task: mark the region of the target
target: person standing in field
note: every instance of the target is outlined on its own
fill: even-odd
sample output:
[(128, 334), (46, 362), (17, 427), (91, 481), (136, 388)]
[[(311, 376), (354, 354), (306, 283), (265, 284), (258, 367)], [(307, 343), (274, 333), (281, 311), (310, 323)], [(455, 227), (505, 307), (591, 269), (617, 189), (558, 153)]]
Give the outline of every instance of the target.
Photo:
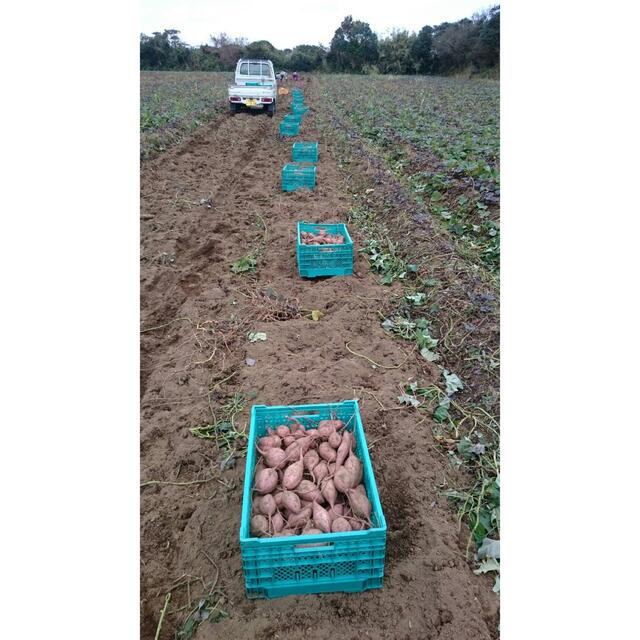
[(298, 81), (299, 77), (299, 75), (297, 71), (294, 71), (292, 75), (293, 82), (294, 81)]

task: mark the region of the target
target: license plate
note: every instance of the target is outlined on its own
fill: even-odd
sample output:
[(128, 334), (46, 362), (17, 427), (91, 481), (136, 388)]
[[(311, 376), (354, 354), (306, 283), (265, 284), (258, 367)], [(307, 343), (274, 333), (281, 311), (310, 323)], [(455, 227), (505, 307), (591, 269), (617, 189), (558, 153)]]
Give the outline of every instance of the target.
[(247, 99), (245, 103), (248, 106), (254, 106), (257, 104), (257, 100), (255, 99)]

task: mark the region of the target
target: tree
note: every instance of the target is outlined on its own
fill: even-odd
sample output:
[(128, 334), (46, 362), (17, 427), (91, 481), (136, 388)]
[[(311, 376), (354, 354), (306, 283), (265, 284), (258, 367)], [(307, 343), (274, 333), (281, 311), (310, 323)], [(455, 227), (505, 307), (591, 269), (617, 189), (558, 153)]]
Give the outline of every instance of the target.
[(180, 40), (179, 31), (174, 29), (168, 29), (161, 32), (154, 32), (151, 37), (144, 34), (140, 35), (140, 63), (142, 69), (189, 69), (191, 62), (191, 48)]
[(428, 73), (432, 70), (433, 62), (433, 54), (432, 50), (433, 42), (433, 27), (426, 25), (419, 32), (413, 44), (412, 51), (412, 58), (418, 72), (424, 74)]
[(379, 46), (379, 58), (378, 67), (381, 73), (400, 74), (410, 74), (415, 72), (414, 63), (412, 52), (416, 39), (416, 34), (411, 34), (405, 30), (394, 30), (388, 37), (380, 41)]
[(211, 43), (219, 58), (221, 70), (233, 70), (238, 60), (242, 57), (244, 50), (247, 45), (247, 40), (244, 38), (233, 38), (222, 32), (216, 36), (210, 36)]
[(464, 19), (454, 23), (444, 23), (436, 27), (433, 34), (433, 48), (435, 56), (434, 70), (439, 73), (446, 73), (463, 69), (473, 63), (473, 45), (478, 32), (478, 24), (469, 19)]
[(316, 45), (298, 45), (291, 51), (289, 56), (284, 65), (293, 71), (312, 71), (322, 68), (327, 53), (323, 47)]
[(267, 59), (273, 61), (274, 67), (278, 67), (282, 66), (283, 57), (282, 53), (275, 48), (271, 43), (265, 40), (253, 42), (246, 46), (245, 50), (243, 55), (248, 58), (261, 59)]
[(358, 20), (354, 21), (352, 16), (346, 16), (336, 31), (331, 41), (328, 60), (333, 70), (361, 73), (367, 66), (375, 64), (378, 60), (378, 38), (367, 23)]
[(494, 6), (484, 13), (479, 15), (477, 19), (480, 24), (478, 36), (473, 51), (474, 61), (478, 67), (492, 67), (499, 64), (500, 54), (500, 6)]

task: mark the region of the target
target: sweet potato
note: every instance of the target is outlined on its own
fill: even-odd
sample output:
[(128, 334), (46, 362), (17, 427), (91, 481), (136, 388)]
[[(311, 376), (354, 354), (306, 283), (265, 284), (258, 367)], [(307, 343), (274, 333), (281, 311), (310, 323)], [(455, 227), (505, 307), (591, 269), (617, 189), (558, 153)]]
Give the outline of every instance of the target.
[(329, 462), (335, 461), (336, 457), (336, 451), (330, 446), (328, 442), (324, 442), (319, 445), (318, 450), (319, 455), (325, 460)]
[(316, 501), (320, 503), (324, 503), (324, 498), (321, 492), (315, 484), (309, 480), (303, 479), (295, 489), (296, 494), (302, 499), (305, 500)]
[(313, 520), (317, 527), (323, 531), (323, 532), (328, 533), (331, 531), (331, 519), (329, 513), (322, 507), (316, 502), (314, 502), (312, 508), (312, 514)]
[(288, 426), (284, 425), (280, 425), (276, 427), (276, 434), (280, 437), (284, 439), (286, 437), (291, 435), (291, 432)]
[(352, 511), (355, 516), (370, 521), (370, 517), (372, 508), (371, 504), (368, 498), (354, 489), (350, 489), (347, 494), (348, 496)]
[(267, 449), (263, 452), (261, 451), (267, 466), (273, 468), (281, 466), (285, 461), (287, 457), (286, 452), (279, 448), (272, 447)]
[(337, 497), (337, 492), (336, 488), (332, 479), (325, 479), (321, 488), (321, 492), (323, 496), (331, 507), (333, 507), (336, 501)]
[(352, 472), (353, 471), (344, 466), (336, 469), (333, 479), (335, 488), (340, 492), (346, 495), (350, 489), (354, 488), (355, 482), (355, 477)]
[(320, 458), (316, 450), (309, 450), (304, 454), (303, 458), (303, 462), (306, 469), (313, 475), (313, 470), (317, 465), (320, 461)]
[(318, 429), (329, 428), (333, 431), (341, 429), (344, 425), (343, 421), (338, 419), (329, 419), (325, 420), (321, 420), (318, 424)]
[(328, 444), (334, 449), (338, 449), (341, 443), (342, 439), (342, 435), (339, 433), (334, 431), (328, 438)]
[(344, 462), (350, 451), (352, 436), (351, 432), (345, 431), (342, 436), (340, 444), (337, 450), (336, 459), (336, 467), (340, 467)]
[(255, 489), (258, 493), (265, 494), (273, 492), (277, 485), (278, 481), (278, 474), (273, 468), (266, 468), (261, 470), (260, 470), (255, 479)]
[(270, 435), (268, 436), (264, 436), (258, 439), (258, 444), (259, 448), (264, 449), (273, 448), (271, 447), (280, 448), (282, 440), (278, 435)]
[(329, 470), (326, 461), (322, 460), (315, 467), (312, 475), (314, 476), (315, 480), (318, 484), (329, 474)]
[(344, 463), (344, 467), (350, 470), (354, 478), (353, 486), (356, 486), (361, 483), (363, 470), (361, 461), (359, 459), (351, 450), (348, 457)]
[(266, 494), (260, 498), (259, 507), (260, 513), (266, 516), (272, 516), (276, 512), (277, 508), (274, 496), (271, 494)]
[(252, 535), (255, 536), (265, 535), (269, 533), (269, 526), (268, 519), (263, 515), (256, 515), (251, 518), (250, 525), (250, 530)]
[(296, 438), (292, 435), (289, 434), (283, 438), (283, 444), (285, 448), (289, 446), (296, 441)]
[(284, 524), (284, 518), (280, 512), (276, 512), (271, 519), (271, 524), (274, 534), (274, 535), (283, 530)]
[(273, 495), (278, 509), (282, 509), (283, 507), (283, 491), (275, 491)]
[(289, 490), (294, 489), (299, 485), (303, 477), (304, 471), (303, 458), (302, 453), (300, 453), (299, 460), (291, 464), (285, 469), (282, 483), (284, 488)]
[(332, 521), (331, 528), (331, 532), (347, 532), (353, 530), (348, 520), (342, 517), (337, 517)]
[(287, 490), (282, 493), (282, 503), (285, 508), (291, 513), (299, 513), (301, 510), (301, 506), (300, 499), (298, 495), (292, 491)]
[(305, 526), (308, 522), (311, 517), (312, 513), (312, 507), (306, 507), (296, 514), (292, 514), (288, 516), (287, 521), (288, 527), (293, 529)]

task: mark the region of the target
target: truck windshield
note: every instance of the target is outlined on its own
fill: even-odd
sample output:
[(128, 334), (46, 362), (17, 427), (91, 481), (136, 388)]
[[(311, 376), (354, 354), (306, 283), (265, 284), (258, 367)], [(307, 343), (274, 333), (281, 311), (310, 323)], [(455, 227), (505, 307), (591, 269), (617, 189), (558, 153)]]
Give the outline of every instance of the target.
[(263, 76), (270, 76), (268, 64), (256, 62), (252, 62), (250, 63), (242, 63), (240, 67), (240, 75)]

